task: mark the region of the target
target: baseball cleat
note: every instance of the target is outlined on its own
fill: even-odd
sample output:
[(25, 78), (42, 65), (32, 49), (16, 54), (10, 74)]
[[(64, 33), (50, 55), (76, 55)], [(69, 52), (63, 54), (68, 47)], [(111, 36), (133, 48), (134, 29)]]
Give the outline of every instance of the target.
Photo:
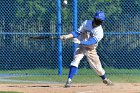
[(67, 81), (64, 87), (66, 88), (71, 87), (71, 85), (72, 81), (68, 80)]
[(110, 80), (106, 78), (106, 79), (103, 80), (103, 83), (109, 86), (112, 86), (113, 84)]

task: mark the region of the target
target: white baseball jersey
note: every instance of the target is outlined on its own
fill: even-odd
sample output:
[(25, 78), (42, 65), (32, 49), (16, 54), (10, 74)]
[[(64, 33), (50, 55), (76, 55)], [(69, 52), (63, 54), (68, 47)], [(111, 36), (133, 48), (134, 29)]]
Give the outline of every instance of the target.
[[(93, 27), (93, 23), (92, 25), (93, 20), (87, 20), (85, 21), (84, 21), (80, 27), (79, 26), (78, 33), (80, 33), (79, 37), (77, 38), (81, 41), (86, 41), (90, 38), (94, 38), (93, 37), (96, 39), (97, 43), (95, 44), (93, 44), (97, 46), (99, 41), (102, 39), (104, 34), (103, 33), (103, 29), (101, 25), (96, 27)], [(90, 46), (88, 47), (91, 47), (93, 45)]]

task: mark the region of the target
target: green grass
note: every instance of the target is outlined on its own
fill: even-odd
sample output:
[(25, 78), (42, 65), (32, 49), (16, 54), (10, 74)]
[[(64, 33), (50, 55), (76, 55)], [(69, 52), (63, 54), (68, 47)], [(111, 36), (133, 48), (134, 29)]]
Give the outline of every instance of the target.
[[(8, 79), (13, 80), (34, 81), (42, 81), (53, 82), (57, 82), (64, 83), (66, 81), (68, 72), (70, 70), (66, 69), (63, 69), (63, 74), (65, 75), (57, 75), (57, 69), (31, 69), (27, 70), (16, 70), (10, 71), (12, 70), (6, 71), (0, 71), (0, 74), (22, 74), (16, 77), (9, 77), (5, 79)], [(113, 82), (134, 83), (140, 82), (139, 75), (140, 77), (140, 70), (138, 69), (119, 69), (107, 68), (105, 69), (107, 73), (107, 77), (109, 77)], [(101, 82), (101, 81), (100, 77), (96, 75), (96, 74), (93, 70), (89, 69), (79, 69), (78, 72), (78, 74), (74, 77), (73, 82), (78, 83), (97, 83)], [(54, 74), (56, 75), (51, 75)]]
[[(14, 77), (6, 78), (8, 79), (17, 80), (21, 80), (26, 81), (24, 80), (28, 81), (26, 80), (31, 81), (44, 81), (53, 82), (57, 82), (64, 83), (66, 81), (67, 77), (66, 75), (59, 76), (57, 75), (51, 75), (49, 76), (28, 76)], [(108, 76), (113, 82), (128, 83), (135, 83), (140, 82), (139, 76), (129, 75), (108, 75)], [(99, 77), (96, 75), (76, 75), (73, 80), (73, 82), (78, 83), (100, 83), (101, 81), (100, 77)]]
[(24, 93), (22, 92), (17, 92), (5, 91), (0, 91), (0, 93)]
[[(0, 74), (45, 74), (43, 75), (48, 74), (57, 74), (58, 70), (59, 69), (47, 69), (39, 68), (37, 69), (30, 69), (16, 70), (2, 70), (1, 69)], [(140, 74), (140, 69), (121, 69), (109, 68), (105, 67), (105, 71), (108, 73), (115, 74), (126, 74), (124, 73), (129, 74), (136, 74), (134, 73), (139, 74)], [(81, 68), (83, 69), (79, 69), (78, 72), (78, 74), (91, 74), (96, 73), (91, 69)], [(69, 69), (65, 69), (64, 67), (63, 72), (63, 74), (68, 74)]]

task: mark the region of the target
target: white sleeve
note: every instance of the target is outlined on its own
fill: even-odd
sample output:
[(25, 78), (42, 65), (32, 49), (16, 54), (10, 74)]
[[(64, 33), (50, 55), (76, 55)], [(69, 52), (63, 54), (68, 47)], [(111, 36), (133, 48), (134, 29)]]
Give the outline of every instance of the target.
[(85, 24), (87, 23), (87, 20), (85, 20), (78, 29), (78, 31), (76, 32), (80, 33), (84, 31)]

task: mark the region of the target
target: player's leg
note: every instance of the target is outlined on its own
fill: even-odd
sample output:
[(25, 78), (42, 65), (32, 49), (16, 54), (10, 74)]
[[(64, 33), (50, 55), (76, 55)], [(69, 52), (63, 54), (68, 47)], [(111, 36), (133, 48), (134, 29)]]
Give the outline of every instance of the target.
[(87, 51), (86, 55), (89, 63), (92, 69), (93, 68), (96, 72), (99, 76), (100, 76), (103, 81), (103, 83), (107, 84), (108, 85), (112, 85), (112, 83), (106, 76), (105, 71), (102, 67), (99, 57), (95, 49), (93, 50)]
[(83, 54), (81, 49), (77, 48), (79, 49), (76, 49), (76, 51), (72, 62), (71, 62), (68, 76), (68, 79), (65, 85), (65, 87), (70, 87), (70, 85), (75, 74), (76, 74), (78, 67), (79, 64), (81, 59), (83, 58), (84, 54)]

